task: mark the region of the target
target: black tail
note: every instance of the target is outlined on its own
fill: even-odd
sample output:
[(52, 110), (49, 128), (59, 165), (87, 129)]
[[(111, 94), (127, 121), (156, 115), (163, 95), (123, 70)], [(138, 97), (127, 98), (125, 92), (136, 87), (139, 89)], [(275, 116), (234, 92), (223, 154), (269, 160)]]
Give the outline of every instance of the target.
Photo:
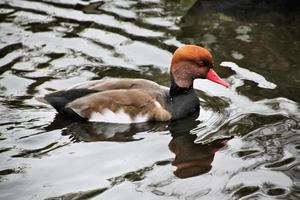
[(80, 89), (71, 89), (69, 90), (64, 90), (52, 93), (47, 95), (43, 98), (39, 98), (38, 100), (42, 102), (46, 102), (45, 101), (54, 107), (57, 111), (59, 113), (66, 116), (79, 118), (83, 119), (71, 109), (69, 108), (65, 108), (66, 104), (67, 104), (78, 98), (94, 93), (99, 92), (98, 90)]

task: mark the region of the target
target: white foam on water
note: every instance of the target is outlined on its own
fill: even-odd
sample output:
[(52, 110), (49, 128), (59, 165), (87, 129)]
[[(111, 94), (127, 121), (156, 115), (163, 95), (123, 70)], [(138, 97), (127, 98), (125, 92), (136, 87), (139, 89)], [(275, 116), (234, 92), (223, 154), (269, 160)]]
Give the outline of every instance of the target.
[(273, 83), (266, 80), (263, 76), (259, 74), (244, 68), (240, 67), (236, 64), (232, 62), (223, 62), (219, 65), (221, 66), (231, 68), (234, 72), (235, 70), (236, 74), (241, 78), (239, 79), (249, 80), (254, 82), (258, 84), (258, 87), (269, 89), (274, 89), (277, 87), (276, 84)]

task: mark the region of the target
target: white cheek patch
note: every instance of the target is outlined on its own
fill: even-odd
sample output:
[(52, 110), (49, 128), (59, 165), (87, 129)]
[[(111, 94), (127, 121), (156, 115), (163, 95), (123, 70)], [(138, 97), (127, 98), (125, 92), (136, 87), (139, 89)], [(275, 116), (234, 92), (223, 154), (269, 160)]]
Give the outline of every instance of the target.
[(89, 121), (93, 122), (97, 122), (116, 123), (124, 123), (122, 124), (129, 123), (139, 123), (148, 121), (149, 118), (148, 115), (145, 115), (139, 114), (133, 119), (126, 113), (125, 113), (123, 109), (121, 109), (116, 112), (114, 112), (110, 111), (112, 110), (106, 109), (102, 112), (93, 112), (90, 117), (89, 120)]

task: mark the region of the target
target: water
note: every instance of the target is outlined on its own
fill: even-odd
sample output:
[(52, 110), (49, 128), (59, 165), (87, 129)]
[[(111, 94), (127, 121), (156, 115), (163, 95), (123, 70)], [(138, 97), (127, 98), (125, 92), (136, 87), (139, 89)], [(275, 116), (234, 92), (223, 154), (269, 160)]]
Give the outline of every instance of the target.
[[(192, 199), (300, 199), (300, 103), (299, 7), (297, 1), (276, 1), (270, 6), (267, 1), (249, 5), (249, 1), (225, 1), (184, 1), (152, 0), (143, 1), (125, 0), (108, 1), (72, 0), (1, 0), (0, 5), (0, 145), (0, 199)], [(201, 101), (201, 111), (186, 119), (170, 123), (153, 123), (126, 125), (75, 122), (56, 116), (53, 109), (37, 102), (34, 97), (65, 88), (82, 81), (113, 77), (130, 77), (147, 78), (165, 86), (169, 85), (168, 70), (172, 52), (183, 43), (201, 44), (213, 52), (218, 73), (232, 84), (231, 88), (227, 89), (204, 80), (198, 80), (194, 83)]]

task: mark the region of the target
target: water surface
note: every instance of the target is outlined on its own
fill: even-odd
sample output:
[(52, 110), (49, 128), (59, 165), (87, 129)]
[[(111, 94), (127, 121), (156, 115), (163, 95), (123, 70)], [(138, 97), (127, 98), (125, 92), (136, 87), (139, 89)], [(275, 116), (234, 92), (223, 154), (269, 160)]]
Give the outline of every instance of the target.
[[(296, 1), (279, 1), (251, 4), (251, 1), (224, 1), (119, 0), (115, 1), (65, 0), (1, 0), (0, 6), (0, 199), (189, 199), (300, 199), (300, 103), (299, 7)], [(185, 119), (169, 123), (145, 123), (133, 125), (77, 122), (59, 117), (53, 109), (37, 102), (34, 98), (72, 85), (82, 81), (114, 77), (146, 78), (169, 87), (168, 68), (173, 51), (183, 43), (199, 44), (211, 50), (215, 56), (216, 71), (233, 86), (227, 89), (204, 80), (197, 80), (194, 84), (201, 101), (201, 111)]]

